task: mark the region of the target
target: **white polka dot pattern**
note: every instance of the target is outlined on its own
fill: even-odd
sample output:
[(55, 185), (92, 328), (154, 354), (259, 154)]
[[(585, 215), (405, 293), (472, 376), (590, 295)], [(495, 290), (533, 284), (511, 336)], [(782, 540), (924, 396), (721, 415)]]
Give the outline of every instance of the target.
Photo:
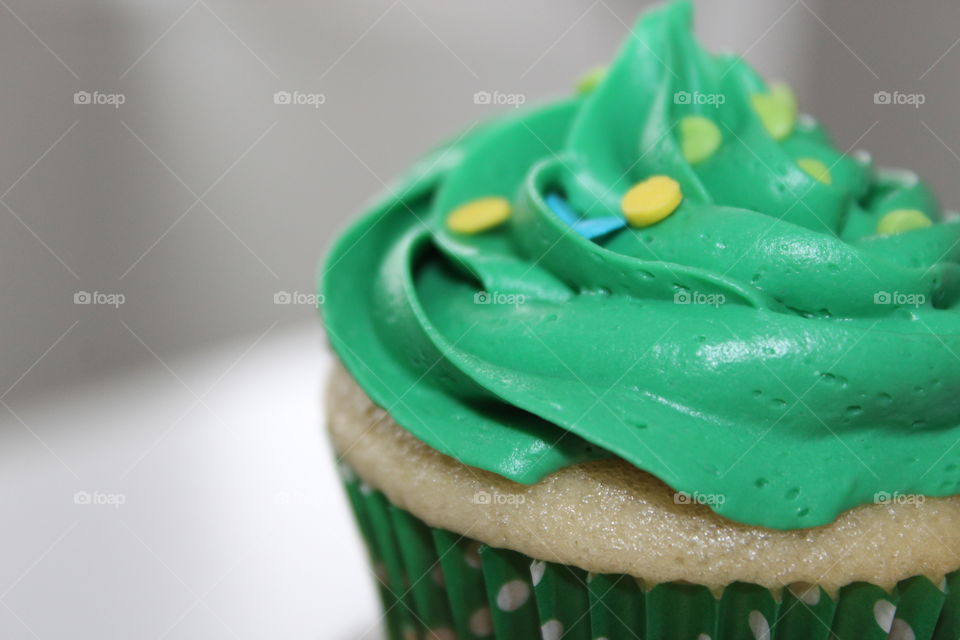
[(893, 622), (888, 638), (888, 640), (916, 640), (916, 636), (913, 630), (908, 623), (896, 617)]
[(469, 628), (472, 634), (481, 638), (491, 636), (493, 629), (491, 612), (488, 607), (483, 607), (476, 610), (469, 618)]
[(752, 610), (748, 615), (748, 623), (755, 640), (771, 640), (769, 624), (764, 615), (759, 610)]
[(503, 584), (498, 593), (496, 599), (498, 608), (503, 611), (508, 612), (515, 611), (525, 604), (529, 598), (530, 594), (530, 589), (526, 582), (519, 580), (513, 580)]
[(471, 567), (477, 569), (481, 568), (481, 559), (479, 555), (480, 542), (471, 542), (468, 546), (464, 557), (467, 564)]
[(548, 621), (541, 626), (541, 632), (542, 640), (560, 640), (563, 634), (564, 630), (562, 623), (555, 619), (553, 619)]
[(428, 630), (426, 636), (426, 640), (456, 640), (456, 634), (451, 628), (438, 628), (436, 629)]
[(537, 560), (535, 560), (531, 563), (530, 568), (532, 583), (535, 587), (539, 584), (543, 577), (546, 567), (545, 562)]
[(878, 600), (874, 606), (874, 617), (879, 627), (885, 632), (890, 632), (896, 608), (894, 604), (886, 600)]

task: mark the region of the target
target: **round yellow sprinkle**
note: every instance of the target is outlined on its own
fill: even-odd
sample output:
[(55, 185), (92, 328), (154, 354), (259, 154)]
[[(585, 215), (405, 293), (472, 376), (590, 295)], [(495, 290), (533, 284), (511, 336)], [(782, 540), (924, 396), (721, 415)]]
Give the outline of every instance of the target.
[(584, 74), (578, 81), (576, 87), (577, 93), (581, 95), (592, 92), (603, 79), (607, 72), (607, 67), (597, 67)]
[(463, 234), (477, 234), (491, 229), (504, 223), (511, 216), (511, 204), (506, 198), (491, 196), (473, 200), (456, 208), (447, 218), (446, 223), (448, 228), (452, 231)]
[(694, 164), (704, 161), (714, 153), (722, 142), (722, 135), (716, 124), (708, 118), (700, 116), (688, 116), (681, 119), (680, 123), (681, 141), (681, 149), (685, 158), (689, 163)]
[(803, 157), (796, 160), (797, 164), (809, 175), (813, 178), (825, 184), (832, 185), (832, 176), (827, 166), (818, 159), (810, 157)]
[(777, 84), (772, 86), (768, 93), (758, 93), (751, 96), (753, 107), (771, 137), (776, 140), (781, 140), (789, 136), (793, 131), (797, 121), (797, 106), (796, 99), (791, 89), (786, 84)]
[(879, 222), (877, 228), (877, 233), (883, 235), (897, 234), (916, 229), (932, 226), (932, 221), (921, 211), (914, 209), (900, 209), (890, 211), (883, 216)]
[(662, 220), (674, 212), (682, 200), (680, 185), (672, 178), (662, 175), (655, 175), (633, 186), (623, 197), (621, 204), (624, 215), (631, 226), (644, 227), (652, 225)]

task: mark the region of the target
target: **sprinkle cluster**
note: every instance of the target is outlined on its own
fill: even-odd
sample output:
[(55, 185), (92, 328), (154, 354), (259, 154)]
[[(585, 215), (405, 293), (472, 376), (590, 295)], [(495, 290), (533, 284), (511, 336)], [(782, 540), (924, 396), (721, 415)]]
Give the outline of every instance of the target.
[[(652, 175), (630, 187), (621, 199), (621, 217), (586, 218), (581, 216), (558, 194), (548, 194), (544, 200), (553, 213), (579, 234), (589, 239), (602, 237), (627, 226), (642, 228), (657, 224), (675, 212), (683, 200), (682, 188), (678, 181), (667, 175)], [(753, 110), (770, 137), (778, 141), (788, 138), (797, 127), (798, 111), (796, 97), (788, 85), (772, 84), (768, 91), (755, 93), (750, 97)], [(455, 233), (469, 235), (482, 233), (500, 226), (508, 220), (512, 212), (510, 202), (502, 196), (486, 196), (466, 202), (452, 211), (446, 219), (447, 228)], [(678, 121), (680, 150), (687, 162), (695, 166), (709, 161), (723, 144), (724, 137), (718, 124), (711, 118), (701, 115), (686, 115)], [(896, 234), (933, 225), (928, 216), (916, 209), (899, 209), (888, 212), (878, 223), (876, 233), (883, 235)], [(831, 170), (823, 161), (813, 157), (798, 157), (796, 165), (813, 179), (825, 185), (833, 185)], [(606, 68), (598, 68), (588, 73), (577, 84), (577, 94), (586, 95), (594, 91), (606, 74)]]

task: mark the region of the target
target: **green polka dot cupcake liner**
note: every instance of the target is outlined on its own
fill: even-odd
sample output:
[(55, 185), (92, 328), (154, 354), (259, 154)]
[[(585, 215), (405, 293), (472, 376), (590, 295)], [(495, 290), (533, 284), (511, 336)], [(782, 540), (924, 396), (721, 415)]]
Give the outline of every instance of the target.
[(384, 494), (363, 482), (349, 467), (341, 463), (341, 475), (372, 564), (383, 608), (383, 621), (389, 640), (798, 640), (960, 640), (960, 571), (949, 574), (938, 586), (922, 575), (903, 580), (891, 591), (863, 582), (849, 584), (832, 597), (817, 585), (796, 583), (776, 592), (754, 584), (733, 583), (717, 595), (705, 586), (680, 582), (651, 584), (623, 574), (593, 574), (575, 567), (538, 560), (512, 550), (494, 548), (463, 535), (430, 526), (408, 512), (392, 504)]

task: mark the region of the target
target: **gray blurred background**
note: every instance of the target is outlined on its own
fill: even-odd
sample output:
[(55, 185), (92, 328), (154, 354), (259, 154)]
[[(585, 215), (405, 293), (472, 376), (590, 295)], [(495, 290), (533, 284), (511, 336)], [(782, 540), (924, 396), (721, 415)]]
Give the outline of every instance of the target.
[[(10, 520), (0, 563), (0, 633), (4, 637), (326, 637), (316, 604), (344, 592), (315, 548), (334, 542), (327, 509), (343, 509), (340, 498), (318, 493), (328, 463), (315, 412), (323, 352), (318, 316), (307, 296), (314, 291), (318, 262), (336, 231), (410, 162), (440, 140), (503, 108), (473, 103), (477, 90), (525, 94), (528, 103), (569, 92), (580, 74), (611, 59), (645, 2), (622, 0), (441, 1), (437, 0), (174, 1), (0, 0), (0, 294), (0, 425), (4, 439), (2, 502)], [(960, 131), (955, 122), (960, 100), (960, 5), (946, 0), (911, 3), (866, 0), (717, 0), (698, 2), (697, 29), (708, 48), (742, 52), (765, 75), (792, 83), (804, 110), (825, 122), (841, 148), (869, 148), (880, 164), (911, 167), (929, 180), (947, 207), (960, 207)], [(255, 568), (234, 576), (230, 590), (211, 593), (237, 558), (224, 541), (267, 522), (281, 523), (266, 549), (249, 544)], [(130, 499), (126, 512), (76, 511), (67, 495), (101, 487)], [(877, 91), (923, 96), (920, 106), (875, 103)], [(298, 93), (319, 104), (276, 104), (276, 92)], [(357, 616), (369, 615), (370, 591), (359, 585)], [(111, 618), (106, 602), (121, 602), (131, 615)], [(172, 588), (139, 566), (144, 557)]]
[[(394, 0), (275, 2), (41, 1), (6, 0), (0, 8), (3, 85), (0, 106), (0, 242), (2, 351), (0, 389), (8, 388), (69, 328), (69, 332), (17, 386), (17, 397), (152, 356), (134, 335), (162, 355), (235, 334), (263, 330), (272, 324), (316, 320), (309, 305), (274, 305), (275, 291), (313, 292), (317, 263), (334, 232), (401, 169), (437, 141), (491, 114), (495, 107), (472, 103), (476, 90), (521, 92), (532, 102), (567, 92), (581, 72), (611, 59), (644, 2), (621, 0), (548, 0), (465, 2)], [(915, 168), (932, 183), (946, 204), (960, 206), (957, 112), (960, 102), (959, 5), (945, 0), (922, 3), (734, 0), (698, 3), (698, 30), (709, 47), (741, 52), (765, 74), (792, 82), (805, 110), (823, 119), (843, 148), (859, 140), (883, 163)], [(920, 107), (873, 104), (874, 92), (923, 92), (927, 101)], [(73, 304), (76, 291), (123, 293), (123, 308)], [(321, 107), (273, 104), (276, 91), (323, 94)], [(123, 94), (122, 106), (73, 104), (76, 91)]]

